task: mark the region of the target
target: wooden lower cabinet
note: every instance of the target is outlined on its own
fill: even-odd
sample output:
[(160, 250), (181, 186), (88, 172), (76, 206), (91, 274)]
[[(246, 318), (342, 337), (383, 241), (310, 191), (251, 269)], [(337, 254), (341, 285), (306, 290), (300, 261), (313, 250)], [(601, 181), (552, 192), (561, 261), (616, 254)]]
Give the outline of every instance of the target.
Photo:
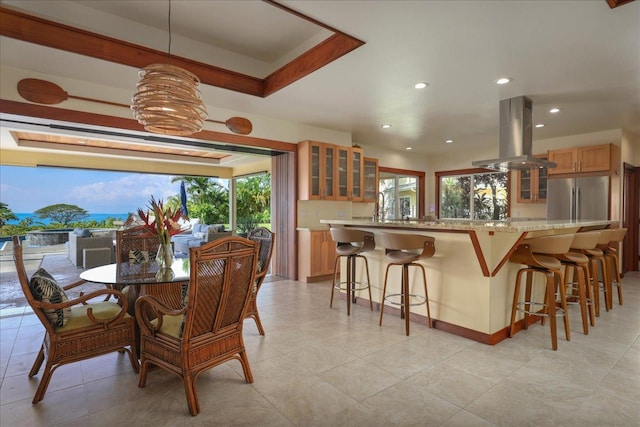
[(311, 282), (331, 279), (333, 275), (336, 255), (336, 243), (332, 240), (331, 235), (329, 230), (300, 230), (298, 233), (298, 280), (305, 282)]

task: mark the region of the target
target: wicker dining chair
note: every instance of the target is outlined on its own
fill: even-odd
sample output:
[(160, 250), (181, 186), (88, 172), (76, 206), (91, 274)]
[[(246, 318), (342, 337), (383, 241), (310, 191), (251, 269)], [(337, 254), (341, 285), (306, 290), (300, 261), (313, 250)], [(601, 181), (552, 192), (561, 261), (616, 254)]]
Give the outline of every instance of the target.
[(195, 385), (200, 373), (232, 359), (241, 361), (246, 383), (253, 383), (253, 378), (245, 350), (242, 331), (244, 317), (255, 281), (258, 247), (255, 242), (241, 237), (230, 236), (190, 249), (190, 281), (185, 298), (185, 306), (179, 310), (172, 309), (154, 296), (141, 296), (135, 304), (136, 319), (141, 330), (141, 369), (139, 387), (145, 386), (150, 364), (180, 376), (183, 380), (190, 414), (197, 415), (200, 410)]
[[(38, 270), (29, 281), (24, 264), (22, 246), (18, 236), (13, 236), (13, 256), (20, 284), (29, 306), (45, 328), (45, 337), (35, 361), (28, 375), (30, 378), (36, 375), (44, 362), (45, 368), (32, 402), (36, 404), (43, 399), (53, 373), (60, 366), (117, 351), (128, 353), (133, 370), (137, 373), (139, 369), (138, 359), (133, 356), (136, 352), (135, 321), (127, 312), (127, 300), (121, 292), (111, 289), (102, 289), (68, 300), (64, 291), (81, 286), (86, 281), (78, 281), (61, 288), (49, 274), (42, 269)], [(90, 303), (93, 298), (114, 296), (119, 303), (105, 301)]]
[(260, 318), (257, 305), (257, 296), (261, 286), (264, 281), (269, 270), (273, 250), (273, 246), (275, 242), (275, 234), (264, 227), (259, 227), (249, 232), (247, 238), (258, 243), (259, 247), (259, 252), (257, 269), (255, 285), (252, 292), (245, 318), (253, 318), (260, 334), (264, 336), (265, 334)]
[(116, 242), (115, 246), (117, 263), (128, 262), (146, 262), (153, 261), (159, 246), (159, 240), (157, 236), (151, 233), (146, 229), (142, 227), (134, 227), (116, 231)]
[[(156, 269), (149, 269), (150, 265), (155, 267), (155, 257), (160, 244), (158, 236), (154, 234), (150, 234), (148, 230), (139, 226), (116, 231), (116, 261), (119, 267), (126, 265), (129, 275), (133, 275), (137, 272), (142, 276), (155, 275)], [(152, 286), (146, 287), (145, 293), (156, 296), (171, 307), (177, 309), (182, 308), (182, 293), (188, 282), (176, 282), (172, 283), (166, 283), (161, 286)], [(132, 290), (131, 286), (126, 289), (118, 289), (124, 291), (128, 298), (132, 307), (140, 293), (139, 286), (135, 285)]]

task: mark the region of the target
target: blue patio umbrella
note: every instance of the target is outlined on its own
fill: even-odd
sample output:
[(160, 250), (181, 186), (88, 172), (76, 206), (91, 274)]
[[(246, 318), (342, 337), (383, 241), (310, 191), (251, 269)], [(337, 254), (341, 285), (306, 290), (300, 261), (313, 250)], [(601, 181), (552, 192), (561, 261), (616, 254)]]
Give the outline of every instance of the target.
[(185, 185), (183, 180), (181, 183), (180, 189), (181, 207), (181, 212), (183, 216), (187, 219), (190, 219), (188, 218), (187, 199), (187, 195)]

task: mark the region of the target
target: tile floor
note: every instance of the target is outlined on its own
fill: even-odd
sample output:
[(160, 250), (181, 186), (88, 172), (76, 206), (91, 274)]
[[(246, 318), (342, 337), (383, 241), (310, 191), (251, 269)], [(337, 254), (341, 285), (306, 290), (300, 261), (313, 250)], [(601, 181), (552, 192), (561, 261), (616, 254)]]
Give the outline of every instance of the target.
[(571, 309), (572, 341), (559, 340), (559, 351), (551, 351), (548, 328), (536, 325), (493, 347), (413, 323), (410, 337), (406, 337), (401, 319), (385, 315), (383, 327), (378, 327), (378, 314), (358, 305), (347, 318), (344, 300), (338, 300), (333, 309), (328, 309), (329, 283), (309, 284), (284, 280), (264, 284), (258, 301), (267, 335), (261, 338), (251, 320), (246, 321), (245, 341), (255, 381), (252, 385), (244, 383), (239, 362), (233, 361), (208, 371), (197, 382), (201, 411), (197, 417), (189, 417), (181, 379), (159, 370), (150, 371), (146, 388), (137, 388), (138, 377), (133, 373), (127, 358), (116, 353), (62, 367), (55, 372), (44, 400), (35, 406), (30, 403), (39, 379), (26, 377), (41, 343), (42, 327), (30, 312), (0, 318), (2, 384), (0, 390), (0, 425), (5, 426), (86, 426), (141, 425), (165, 426), (198, 425), (303, 426), (524, 426), (528, 425), (597, 426), (640, 426), (640, 275), (636, 272), (624, 277), (625, 304), (602, 313), (587, 337), (582, 334), (577, 310)]

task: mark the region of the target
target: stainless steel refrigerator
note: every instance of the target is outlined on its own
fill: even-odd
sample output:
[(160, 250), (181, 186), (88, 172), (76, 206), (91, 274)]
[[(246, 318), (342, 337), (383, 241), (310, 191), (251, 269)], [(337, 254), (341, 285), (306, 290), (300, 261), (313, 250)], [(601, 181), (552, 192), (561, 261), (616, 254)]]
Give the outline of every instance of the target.
[(549, 178), (547, 182), (547, 220), (607, 220), (609, 215), (610, 191), (609, 176), (597, 176), (593, 177), (565, 178)]

